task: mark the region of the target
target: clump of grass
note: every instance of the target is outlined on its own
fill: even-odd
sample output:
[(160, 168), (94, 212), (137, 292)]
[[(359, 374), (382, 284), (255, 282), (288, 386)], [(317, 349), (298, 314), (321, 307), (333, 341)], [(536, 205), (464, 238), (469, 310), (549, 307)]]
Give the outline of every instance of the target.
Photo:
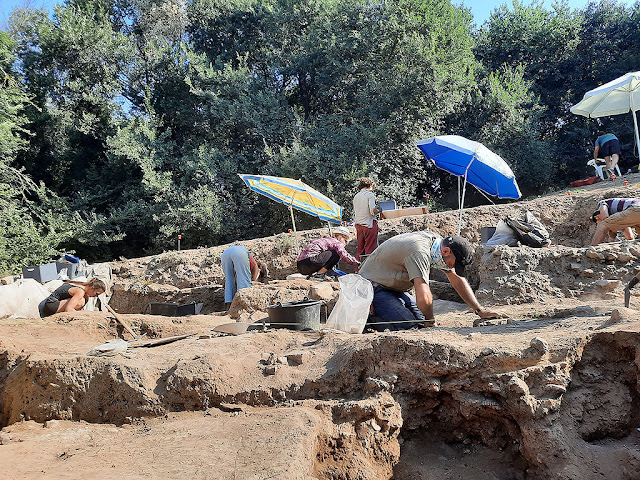
[(218, 250), (210, 250), (203, 259), (200, 266), (205, 267), (214, 264), (218, 263), (220, 262), (221, 254)]
[(293, 247), (295, 240), (292, 236), (293, 235), (285, 234), (276, 238), (274, 247), (278, 253), (283, 254), (288, 253), (291, 248)]
[(130, 285), (130, 290), (134, 292), (141, 295), (147, 295), (149, 292), (149, 285), (153, 282), (149, 279), (139, 279)]

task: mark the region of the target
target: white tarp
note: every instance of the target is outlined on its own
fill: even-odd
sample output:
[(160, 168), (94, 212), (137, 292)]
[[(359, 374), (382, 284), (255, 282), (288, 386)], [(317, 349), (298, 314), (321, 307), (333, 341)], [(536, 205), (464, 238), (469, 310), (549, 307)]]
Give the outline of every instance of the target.
[[(13, 283), (0, 286), (0, 317), (9, 316), (15, 318), (39, 318), (39, 304), (64, 282), (59, 279), (42, 284), (33, 279), (20, 279)], [(107, 294), (102, 294), (98, 297), (102, 306), (107, 304), (110, 299), (112, 280), (112, 270), (107, 262), (88, 266), (88, 273), (90, 277), (96, 277), (104, 281), (107, 286)], [(83, 310), (92, 311), (96, 310), (97, 298), (89, 298)], [(87, 281), (87, 277), (77, 277), (72, 281)]]
[(13, 283), (0, 286), (0, 317), (5, 316), (24, 318), (39, 318), (39, 313), (38, 306), (41, 301), (50, 295), (49, 290), (43, 285), (33, 279), (21, 279)]

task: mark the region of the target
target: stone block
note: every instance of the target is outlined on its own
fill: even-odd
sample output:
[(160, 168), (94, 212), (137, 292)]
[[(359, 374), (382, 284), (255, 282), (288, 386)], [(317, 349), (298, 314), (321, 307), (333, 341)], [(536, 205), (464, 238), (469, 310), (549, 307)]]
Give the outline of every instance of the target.
[(322, 282), (310, 286), (309, 293), (311, 298), (316, 300), (320, 300), (326, 303), (332, 300), (336, 294), (331, 283)]

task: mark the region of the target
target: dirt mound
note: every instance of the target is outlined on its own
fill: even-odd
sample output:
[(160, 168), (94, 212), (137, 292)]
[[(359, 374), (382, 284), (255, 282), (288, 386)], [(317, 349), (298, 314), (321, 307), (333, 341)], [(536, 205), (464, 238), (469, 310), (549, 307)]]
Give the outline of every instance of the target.
[[(132, 341), (124, 353), (111, 357), (87, 357), (87, 351), (117, 335), (116, 323), (104, 312), (61, 314), (45, 319), (0, 319), (0, 459), (0, 471), (12, 471), (12, 478), (63, 477), (70, 471), (84, 478), (104, 478), (105, 471), (128, 478), (246, 478), (307, 479), (422, 478), (567, 479), (635, 479), (640, 468), (640, 299), (634, 293), (629, 310), (623, 307), (622, 289), (637, 269), (640, 247), (637, 241), (587, 247), (595, 227), (588, 219), (600, 197), (636, 195), (635, 179), (626, 177), (633, 185), (611, 182), (524, 202), (468, 209), (464, 213), (462, 234), (477, 242), (481, 227), (494, 225), (506, 215), (531, 210), (549, 228), (555, 246), (543, 249), (496, 247), (478, 249), (468, 277), (484, 305), (503, 305), (511, 317), (473, 327), (475, 317), (435, 271), (432, 283), (438, 327), (404, 332), (352, 335), (328, 331), (252, 330), (238, 337), (216, 334), (213, 327), (234, 320), (224, 312), (220, 255), (226, 246), (179, 252), (113, 263), (116, 282), (112, 303), (136, 331), (150, 339), (188, 333), (194, 335), (162, 346), (146, 347)], [(326, 317), (336, 299), (338, 284), (282, 279), (294, 271), (296, 251), (291, 235), (285, 234), (241, 243), (268, 263), (275, 281), (238, 292), (229, 315), (249, 322), (265, 316), (268, 305), (309, 297), (324, 300)], [(456, 231), (458, 218), (455, 211), (380, 222), (381, 240), (408, 231), (429, 228), (443, 234)], [(151, 302), (204, 303), (203, 315), (169, 318), (145, 314)], [(301, 233), (302, 243), (327, 233), (321, 229)]]

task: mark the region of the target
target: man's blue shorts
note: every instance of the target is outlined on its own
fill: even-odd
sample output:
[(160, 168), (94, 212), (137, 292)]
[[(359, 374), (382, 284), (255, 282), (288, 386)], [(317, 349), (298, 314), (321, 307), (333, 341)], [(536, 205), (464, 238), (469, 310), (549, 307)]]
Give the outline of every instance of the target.
[(620, 155), (621, 151), (618, 139), (613, 139), (604, 143), (599, 150), (598, 155), (601, 159), (602, 158), (616, 154)]

